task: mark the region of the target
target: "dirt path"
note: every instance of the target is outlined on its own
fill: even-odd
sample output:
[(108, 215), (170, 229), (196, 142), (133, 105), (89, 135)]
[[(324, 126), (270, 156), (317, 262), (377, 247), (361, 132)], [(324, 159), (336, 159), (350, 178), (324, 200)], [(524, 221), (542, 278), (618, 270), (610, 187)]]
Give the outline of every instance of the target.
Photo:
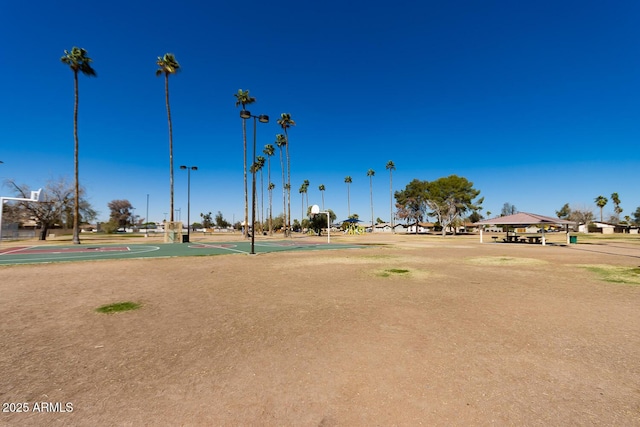
[[(638, 267), (639, 246), (617, 247), (598, 246), (599, 251), (553, 246), (483, 244), (471, 238), (387, 237), (366, 249), (144, 260), (125, 260), (0, 267), (0, 336), (1, 402), (29, 404), (29, 413), (0, 413), (0, 425), (592, 425), (640, 425), (640, 286), (604, 282), (581, 265), (600, 264)], [(142, 302), (142, 309), (113, 315), (96, 314), (99, 305), (128, 300)], [(50, 402), (53, 412), (33, 412), (35, 403)]]

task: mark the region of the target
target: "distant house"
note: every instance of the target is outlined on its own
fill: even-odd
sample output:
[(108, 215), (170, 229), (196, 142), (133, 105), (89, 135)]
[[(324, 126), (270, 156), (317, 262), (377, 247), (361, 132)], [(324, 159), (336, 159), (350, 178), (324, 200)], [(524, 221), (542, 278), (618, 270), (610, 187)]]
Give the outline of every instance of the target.
[(406, 227), (406, 233), (416, 233), (416, 226), (417, 228), (417, 233), (427, 233), (433, 231), (434, 231), (435, 224), (433, 223), (420, 222), (418, 223), (408, 224)]
[(622, 234), (626, 233), (633, 234), (638, 234), (638, 228), (634, 227), (624, 224), (616, 224), (596, 221), (589, 224), (588, 229), (584, 224), (580, 224), (579, 229), (580, 232), (585, 232), (607, 234)]

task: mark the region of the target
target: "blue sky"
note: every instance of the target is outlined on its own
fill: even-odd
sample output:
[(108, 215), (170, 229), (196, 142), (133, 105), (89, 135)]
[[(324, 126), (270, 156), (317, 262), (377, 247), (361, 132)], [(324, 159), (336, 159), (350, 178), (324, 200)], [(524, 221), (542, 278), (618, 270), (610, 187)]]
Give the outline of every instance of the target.
[[(452, 174), (467, 177), (485, 198), (484, 210), (497, 215), (506, 201), (521, 211), (552, 215), (564, 204), (596, 210), (593, 198), (619, 193), (625, 216), (640, 206), (636, 177), (640, 161), (640, 80), (639, 29), (640, 3), (633, 1), (457, 1), (245, 2), (142, 1), (81, 2), (36, 0), (29, 2), (3, 2), (0, 6), (2, 77), (0, 179), (11, 179), (38, 188), (50, 179), (73, 178), (73, 75), (59, 58), (74, 45), (89, 50), (98, 78), (80, 77), (80, 180), (102, 221), (108, 219), (108, 201), (127, 198), (144, 218), (149, 193), (149, 220), (162, 221), (169, 210), (169, 150), (163, 79), (155, 77), (156, 57), (174, 52), (183, 70), (169, 79), (174, 134), (175, 206), (186, 221), (187, 175), (178, 165), (197, 165), (199, 170), (191, 174), (191, 221), (198, 220), (199, 213), (220, 210), (229, 221), (243, 216), (242, 127), (233, 95), (239, 88), (249, 89), (258, 102), (250, 106), (252, 114), (269, 114), (271, 123), (258, 125), (258, 152), (281, 131), (275, 120), (285, 111), (298, 123), (290, 131), (292, 217), (301, 217), (299, 188), (304, 179), (310, 180), (309, 203), (321, 204), (318, 185), (325, 184), (325, 206), (334, 210), (340, 219), (347, 217), (346, 175), (351, 176), (351, 212), (370, 220), (368, 168), (374, 169), (374, 216), (389, 220), (389, 175), (385, 163), (395, 161), (394, 190), (401, 189), (413, 179), (432, 180)], [(275, 215), (282, 211), (279, 157), (272, 158)], [(614, 209), (610, 202), (604, 215)]]

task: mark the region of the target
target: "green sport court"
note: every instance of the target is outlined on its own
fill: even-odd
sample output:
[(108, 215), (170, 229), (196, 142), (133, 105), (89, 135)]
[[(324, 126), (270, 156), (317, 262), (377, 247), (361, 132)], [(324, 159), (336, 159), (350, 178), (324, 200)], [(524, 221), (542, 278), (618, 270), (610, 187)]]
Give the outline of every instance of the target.
[[(251, 254), (251, 243), (247, 241), (235, 242), (205, 242), (173, 244), (98, 244), (54, 246), (20, 246), (0, 248), (0, 265), (29, 264), (113, 259), (131, 259), (173, 257), (204, 256), (231, 254)], [(275, 252), (340, 249), (361, 247), (356, 245), (317, 243), (288, 240), (281, 241), (256, 242), (254, 248), (255, 254)]]

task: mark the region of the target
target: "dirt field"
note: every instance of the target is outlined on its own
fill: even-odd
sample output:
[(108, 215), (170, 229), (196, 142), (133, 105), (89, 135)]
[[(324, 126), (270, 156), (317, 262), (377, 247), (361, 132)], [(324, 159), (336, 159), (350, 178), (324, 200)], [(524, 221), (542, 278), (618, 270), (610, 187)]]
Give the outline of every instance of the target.
[[(0, 267), (0, 400), (3, 404), (0, 425), (302, 425), (306, 426), (439, 425), (640, 425), (640, 286), (606, 282), (583, 265), (640, 266), (639, 238), (623, 243), (607, 241), (567, 246), (478, 243), (478, 237), (374, 236), (333, 239), (337, 242), (368, 243), (365, 249), (137, 260), (98, 261)], [(140, 310), (107, 315), (94, 311), (101, 305), (122, 301), (141, 302)], [(26, 406), (29, 412), (8, 412)]]

